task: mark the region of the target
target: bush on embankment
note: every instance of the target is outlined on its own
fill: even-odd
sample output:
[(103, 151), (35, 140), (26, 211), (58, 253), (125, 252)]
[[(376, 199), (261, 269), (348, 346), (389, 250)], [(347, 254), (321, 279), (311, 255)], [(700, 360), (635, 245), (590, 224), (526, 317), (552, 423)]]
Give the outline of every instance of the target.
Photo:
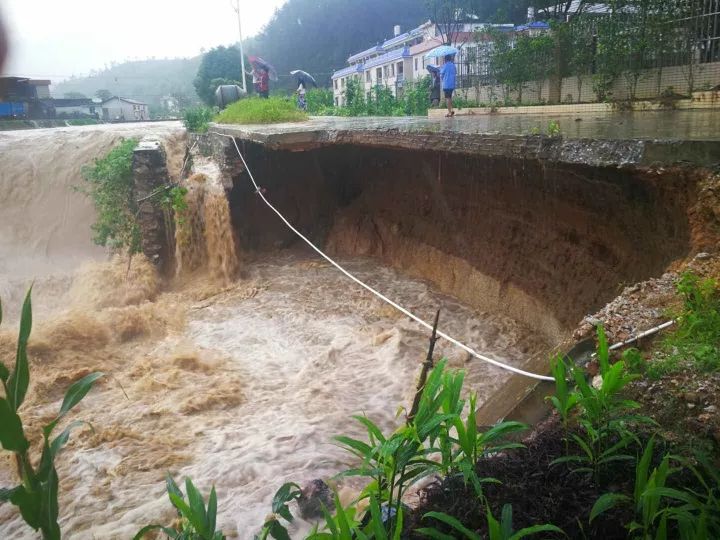
[(265, 124), (303, 121), (308, 119), (308, 114), (298, 109), (296, 103), (286, 98), (278, 97), (272, 97), (267, 99), (257, 98), (249, 98), (238, 101), (230, 105), (215, 118), (215, 122), (229, 124)]

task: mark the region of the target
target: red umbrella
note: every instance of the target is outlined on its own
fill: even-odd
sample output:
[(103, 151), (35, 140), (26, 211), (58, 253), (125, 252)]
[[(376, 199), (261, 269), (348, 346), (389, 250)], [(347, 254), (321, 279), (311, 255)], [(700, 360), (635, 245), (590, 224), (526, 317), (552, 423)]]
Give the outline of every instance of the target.
[(274, 67), (259, 56), (248, 56), (249, 61), (254, 67), (267, 69), (270, 79), (277, 82), (278, 78), (277, 73)]

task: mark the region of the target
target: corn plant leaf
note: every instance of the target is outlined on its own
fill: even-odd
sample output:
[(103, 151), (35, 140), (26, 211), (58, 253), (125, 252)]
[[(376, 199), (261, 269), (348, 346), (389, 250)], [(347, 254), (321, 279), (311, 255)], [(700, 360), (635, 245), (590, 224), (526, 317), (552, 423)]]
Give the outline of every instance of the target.
[(648, 442), (645, 448), (642, 456), (636, 468), (636, 475), (634, 493), (634, 497), (635, 501), (639, 501), (647, 486), (649, 470), (655, 441), (653, 436)]
[(148, 525), (139, 530), (133, 538), (133, 540), (142, 540), (147, 533), (157, 530), (162, 530), (169, 538), (174, 539), (178, 538), (179, 534), (176, 530), (166, 527), (159, 525)]
[(352, 417), (365, 426), (368, 432), (377, 439), (381, 443), (386, 440), (381, 431), (371, 420), (364, 416), (360, 415), (356, 415)]
[(7, 387), (7, 398), (12, 410), (16, 412), (23, 402), (29, 385), (29, 368), (27, 354), (27, 345), (32, 326), (31, 286), (27, 293), (22, 308), (19, 334), (17, 348), (15, 368), (9, 377)]
[(74, 429), (84, 424), (94, 431), (91, 424), (88, 421), (78, 420), (71, 423), (54, 439), (50, 445), (51, 454), (54, 460), (64, 445), (68, 442), (70, 434)]
[(456, 531), (462, 533), (468, 540), (481, 540), (481, 537), (476, 533), (468, 529), (459, 521), (455, 518), (444, 513), (438, 512), (429, 512), (423, 515), (423, 519), (428, 518), (435, 519), (442, 522), (456, 530)]
[(89, 391), (95, 382), (104, 375), (102, 372), (94, 372), (89, 374), (72, 384), (67, 391), (60, 409), (60, 416), (64, 415), (81, 401)]
[(5, 450), (22, 453), (28, 449), (29, 444), (24, 435), (22, 423), (20, 418), (6, 399), (0, 398), (0, 444)]
[(28, 525), (35, 530), (39, 530), (41, 523), (41, 495), (40, 491), (28, 492), (24, 486), (19, 486), (11, 496), (10, 501), (20, 509), (21, 516)]
[(51, 466), (48, 476), (43, 485), (41, 500), (41, 528), (45, 540), (60, 540), (60, 529), (57, 522), (59, 510), (58, 509), (58, 484), (59, 482), (57, 472), (54, 466)]
[(529, 527), (522, 529), (511, 536), (510, 536), (508, 540), (519, 540), (525, 537), (537, 534), (541, 532), (553, 532), (561, 534), (567, 536), (563, 530), (551, 524), (546, 524), (542, 525), (537, 525)]
[(601, 514), (623, 502), (631, 501), (629, 497), (625, 495), (617, 493), (605, 493), (599, 497), (591, 509), (590, 518), (590, 523)]

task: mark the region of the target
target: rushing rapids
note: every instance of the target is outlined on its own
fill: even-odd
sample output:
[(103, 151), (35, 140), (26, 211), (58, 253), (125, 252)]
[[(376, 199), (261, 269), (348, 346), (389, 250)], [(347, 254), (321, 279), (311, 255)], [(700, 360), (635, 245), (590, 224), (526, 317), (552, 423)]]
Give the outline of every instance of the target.
[[(174, 517), (164, 493), (163, 476), (167, 470), (177, 477), (190, 476), (205, 493), (214, 484), (218, 492), (220, 524), (226, 532), (250, 539), (270, 509), (271, 496), (283, 482), (329, 478), (349, 464), (348, 455), (331, 443), (336, 434), (361, 435), (349, 416), (363, 412), (388, 431), (403, 420), (395, 414), (399, 406), (409, 406), (428, 336), (410, 321), (348, 281), (333, 268), (300, 248), (279, 248), (267, 253), (239, 252), (228, 204), (212, 163), (198, 163), (188, 180), (188, 209), (176, 226), (176, 276), (162, 279), (151, 264), (137, 256), (130, 261), (109, 257), (91, 244), (92, 207), (72, 186), (80, 182), (80, 167), (107, 152), (120, 137), (148, 131), (147, 125), (134, 128), (85, 128), (12, 134), (1, 138), (2, 187), (13, 196), (3, 198), (0, 231), (3, 304), (17, 309), (24, 286), (37, 277), (34, 299), (40, 316), (31, 335), (31, 392), (21, 412), (31, 442), (39, 441), (40, 427), (50, 419), (69, 383), (96, 369), (108, 374), (76, 410), (75, 416), (91, 422), (95, 430), (78, 430), (57, 463), (60, 480), (60, 523), (65, 535), (74, 538), (128, 538), (143, 525)], [(549, 344), (506, 316), (480, 311), (440, 293), (423, 280), (409, 278), (367, 257), (340, 259), (352, 272), (425, 318), (442, 306), (442, 328), (476, 348), (514, 365), (545, 352)], [(438, 352), (468, 371), (468, 387), (479, 392), (481, 401), (501, 389), (508, 376), (440, 343)], [(33, 538), (13, 506), (0, 505), (0, 538)], [(175, 125), (155, 126), (177, 172), (185, 149), (181, 130)], [(0, 457), (0, 486), (12, 485), (15, 471), (7, 452)], [(16, 331), (6, 327), (0, 337), (0, 355), (12, 358)], [(358, 485), (340, 483), (337, 488), (346, 500), (355, 495)], [(312, 525), (298, 520), (295, 535)]]

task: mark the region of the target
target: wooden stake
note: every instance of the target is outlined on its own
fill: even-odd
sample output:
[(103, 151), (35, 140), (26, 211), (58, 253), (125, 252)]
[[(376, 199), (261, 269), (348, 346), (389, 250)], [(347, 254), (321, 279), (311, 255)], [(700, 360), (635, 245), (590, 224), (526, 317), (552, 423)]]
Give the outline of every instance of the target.
[(407, 419), (408, 424), (412, 423), (416, 414), (417, 414), (421, 398), (426, 382), (428, 373), (434, 366), (434, 362), (433, 358), (435, 343), (439, 338), (437, 335), (437, 330), (440, 313), (440, 309), (437, 309), (432, 332), (430, 339), (429, 347), (425, 362), (423, 364), (419, 380), (416, 389), (416, 391), (411, 409)]

